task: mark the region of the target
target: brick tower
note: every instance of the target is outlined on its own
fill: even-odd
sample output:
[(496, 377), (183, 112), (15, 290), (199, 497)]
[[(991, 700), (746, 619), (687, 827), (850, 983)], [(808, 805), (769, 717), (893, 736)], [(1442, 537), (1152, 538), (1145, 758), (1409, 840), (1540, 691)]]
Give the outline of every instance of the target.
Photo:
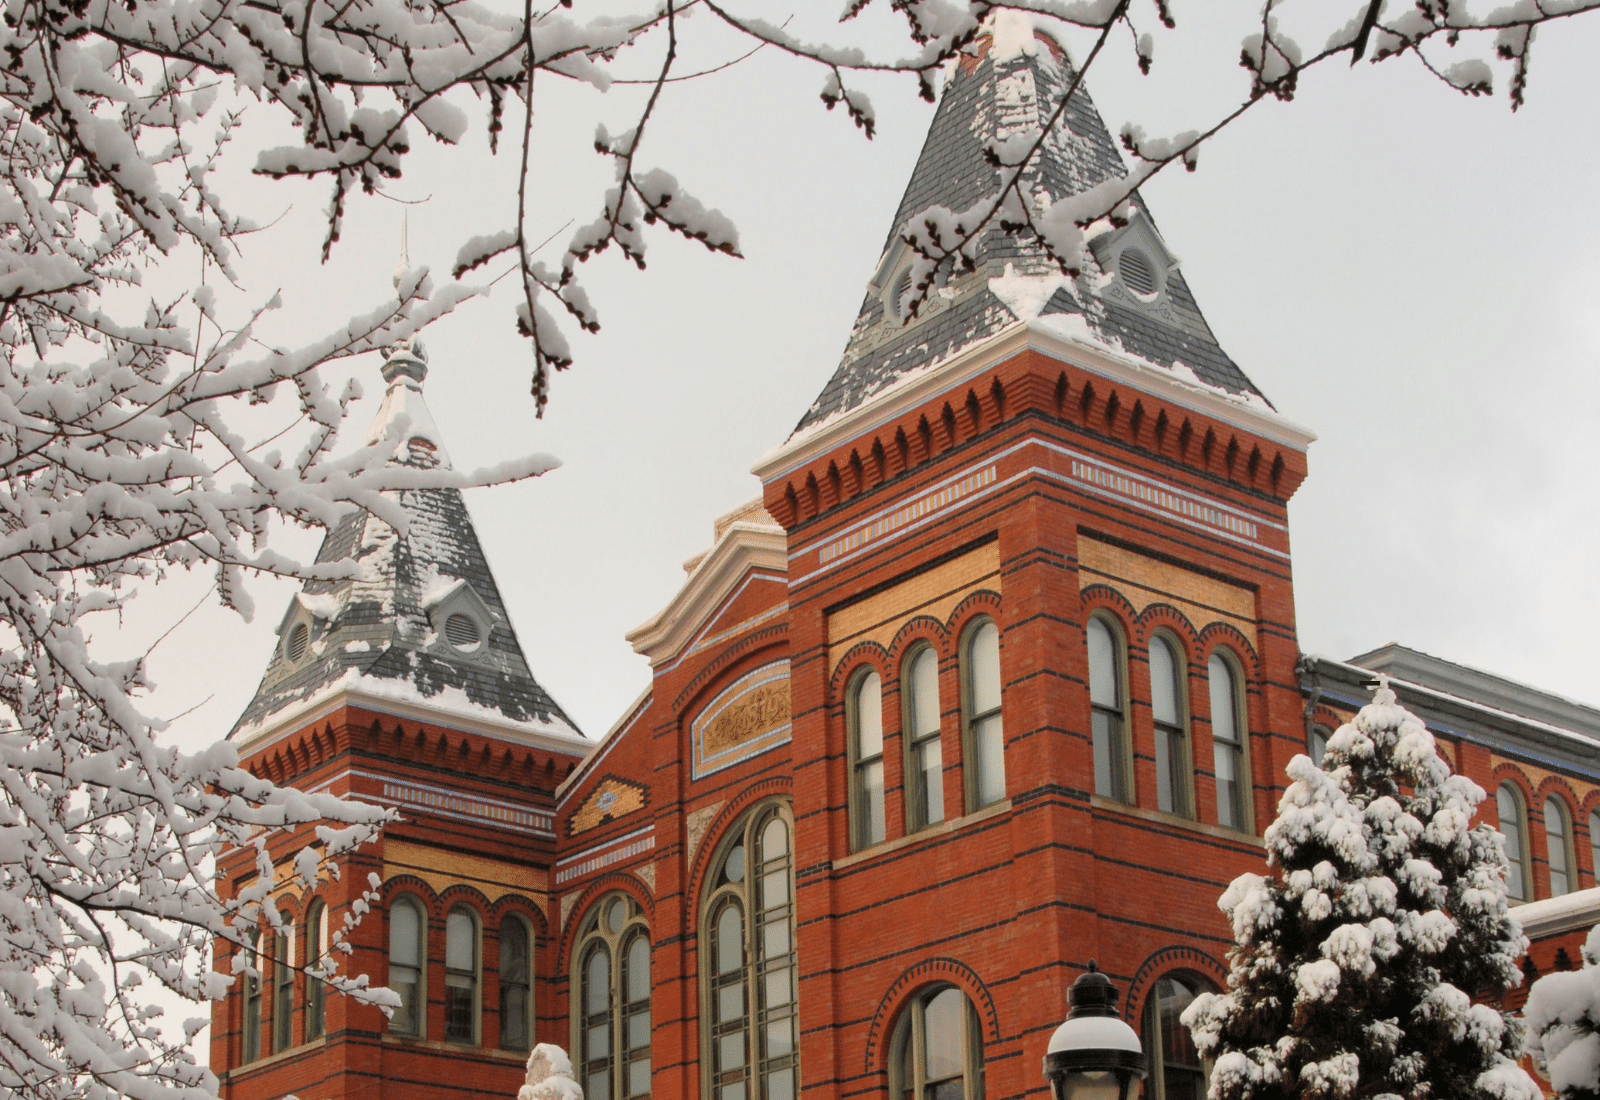
[[(460, 493), (450, 488), (386, 492), (384, 509), (352, 512), (328, 533), (317, 562), (353, 561), (360, 572), (343, 580), (309, 581), (290, 605), (259, 689), (230, 736), (251, 772), (308, 792), (327, 791), (398, 809), (402, 818), (343, 864), (341, 876), (304, 896), (287, 887), (273, 898), (291, 930), (258, 943), (260, 980), (242, 980), (213, 1014), (211, 1062), (226, 1100), (371, 1098), (515, 1095), (539, 1016), (556, 1010), (532, 976), (547, 973), (550, 918), (547, 886), (554, 853), (554, 789), (590, 746), (530, 673)], [(388, 390), (367, 439), (394, 442), (393, 463), (427, 470), (450, 463), (422, 396), (427, 355), (413, 342), (390, 351), (382, 370)], [(371, 876), (377, 876), (383, 901), (356, 927), (341, 974), (364, 974), (401, 992), (405, 1004), (393, 1019), (329, 993), (303, 972), (323, 954)], [(223, 860), (219, 887), (227, 894), (246, 886), (256, 871), (248, 852)], [(285, 860), (294, 847), (287, 844), (272, 857)]]

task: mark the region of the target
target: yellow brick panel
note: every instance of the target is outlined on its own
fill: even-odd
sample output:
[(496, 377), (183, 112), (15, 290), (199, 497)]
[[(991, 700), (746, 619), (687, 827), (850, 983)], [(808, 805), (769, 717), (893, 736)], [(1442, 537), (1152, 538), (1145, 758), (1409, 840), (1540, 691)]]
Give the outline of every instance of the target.
[(833, 668), (849, 649), (864, 641), (873, 641), (887, 648), (904, 623), (915, 615), (927, 615), (943, 623), (961, 602), (976, 591), (987, 590), (1000, 593), (1001, 586), (998, 542), (991, 541), (976, 549), (829, 615), (828, 619), (829, 667)]
[(1185, 615), (1198, 633), (1216, 621), (1232, 625), (1247, 637), (1254, 637), (1256, 630), (1255, 594), (1249, 590), (1136, 552), (1087, 537), (1080, 537), (1078, 547), (1080, 591), (1096, 584), (1106, 584), (1127, 598), (1138, 614), (1154, 603), (1168, 603)]
[(547, 887), (547, 874), (542, 869), (404, 842), (388, 840), (384, 842), (384, 865), (383, 876), (385, 880), (402, 875), (412, 875), (425, 881), (437, 893), (459, 884), (469, 885), (480, 891), (491, 903), (508, 894), (519, 893), (537, 901)]

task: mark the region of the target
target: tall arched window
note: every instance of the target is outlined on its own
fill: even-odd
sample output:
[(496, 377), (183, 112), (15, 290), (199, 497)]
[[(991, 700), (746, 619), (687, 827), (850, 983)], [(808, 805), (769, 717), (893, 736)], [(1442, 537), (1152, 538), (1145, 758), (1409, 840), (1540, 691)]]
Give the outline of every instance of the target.
[(452, 1042), (473, 1043), (477, 1041), (478, 1021), (479, 955), (479, 927), (475, 914), (458, 906), (449, 912), (446, 923), (445, 970), (445, 1039)]
[(900, 679), (903, 708), (903, 725), (906, 757), (905, 774), (908, 831), (914, 831), (944, 820), (943, 781), (937, 654), (931, 646), (920, 646), (902, 663)]
[(1591, 850), (1591, 868), (1595, 876), (1597, 883), (1600, 883), (1600, 812), (1591, 812), (1588, 820), (1589, 828), (1589, 839)]
[(1526, 853), (1525, 812), (1520, 794), (1509, 784), (1501, 784), (1495, 793), (1500, 833), (1504, 836), (1504, 849), (1508, 864), (1506, 883), (1508, 897), (1520, 901), (1531, 900), (1531, 876), (1528, 871)]
[(1158, 634), (1151, 639), (1149, 650), (1152, 710), (1154, 719), (1158, 806), (1160, 811), (1192, 818), (1191, 778), (1192, 768), (1188, 744), (1186, 695), (1187, 667), (1178, 649), (1170, 639)]
[(963, 733), (968, 812), (1005, 799), (1006, 791), (998, 629), (992, 620), (983, 619), (968, 630), (961, 649), (961, 675), (963, 694)]
[(751, 812), (728, 836), (713, 866), (700, 934), (702, 969), (702, 1080), (706, 1082), (706, 1100), (795, 1100), (798, 1081), (798, 1052), (793, 904), (792, 821), (787, 807), (770, 803)]
[(896, 1026), (891, 1047), (891, 1100), (983, 1100), (984, 1086), (982, 1037), (977, 1016), (968, 999), (956, 988), (944, 985), (918, 995), (906, 1008)]
[(499, 932), (499, 997), (500, 1049), (511, 1051), (531, 1050), (533, 1034), (533, 1018), (531, 996), (533, 941), (531, 926), (520, 916), (512, 914), (503, 918)]
[(649, 1095), (651, 1087), (650, 942), (648, 924), (638, 905), (624, 893), (611, 893), (593, 906), (581, 927), (575, 957), (581, 986), (575, 1003), (573, 1049), (580, 1052), (581, 1080), (586, 1100), (628, 1100)]
[(885, 837), (882, 711), (880, 678), (875, 671), (868, 670), (854, 676), (847, 694), (847, 721), (851, 774), (850, 797), (851, 850), (859, 850), (881, 842)]
[(1202, 990), (1202, 983), (1188, 975), (1169, 975), (1157, 981), (1147, 1002), (1144, 1019), (1144, 1043), (1149, 1071), (1145, 1089), (1145, 1100), (1204, 1100), (1206, 1093), (1205, 1068), (1187, 1029), (1181, 1022), (1182, 1013)]
[(326, 984), (319, 978), (329, 956), (328, 908), (324, 902), (317, 900), (310, 905), (304, 933), (307, 971), (305, 1005), (304, 1035), (306, 1043), (322, 1038), (325, 1034)]
[(273, 938), (273, 961), (272, 1047), (274, 1054), (288, 1049), (292, 1046), (292, 1018), (294, 971), (292, 963), (292, 937), (287, 929), (276, 933)]
[(1095, 794), (1123, 802), (1132, 803), (1124, 686), (1124, 650), (1112, 628), (1101, 616), (1090, 617), (1087, 627), (1091, 724)]
[(389, 1030), (391, 1034), (422, 1038), (426, 1011), (424, 955), (426, 920), (422, 907), (413, 897), (401, 896), (390, 907), (388, 987), (400, 997), (401, 1003), (389, 1019)]
[(244, 980), (244, 995), (241, 1025), (242, 1037), (241, 1064), (248, 1064), (261, 1058), (261, 1033), (262, 1029), (260, 959), (258, 948), (259, 940), (259, 930), (253, 930), (248, 934), (245, 950), (247, 954), (249, 969)]
[(1320, 767), (1325, 756), (1327, 748), (1327, 744), (1331, 734), (1328, 729), (1320, 725), (1312, 725), (1308, 737), (1308, 753), (1312, 762)]
[(1233, 663), (1219, 650), (1213, 652), (1208, 663), (1208, 671), (1218, 824), (1225, 827), (1243, 830), (1248, 828), (1246, 813), (1248, 782), (1244, 753), (1246, 735), (1241, 721), (1243, 709), (1238, 677)]
[(1553, 796), (1546, 799), (1544, 806), (1544, 820), (1547, 839), (1547, 856), (1551, 897), (1559, 897), (1571, 891), (1574, 860), (1572, 856), (1571, 832), (1567, 813), (1563, 804), (1558, 798)]

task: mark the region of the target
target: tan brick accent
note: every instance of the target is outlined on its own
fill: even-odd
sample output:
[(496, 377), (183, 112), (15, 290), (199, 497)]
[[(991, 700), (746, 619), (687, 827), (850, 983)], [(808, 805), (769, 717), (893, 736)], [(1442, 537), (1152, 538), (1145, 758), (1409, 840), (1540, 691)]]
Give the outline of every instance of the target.
[(646, 803), (646, 790), (639, 784), (608, 776), (600, 781), (582, 805), (571, 817), (568, 824), (567, 836), (575, 836), (606, 823), (643, 809)]
[(1185, 615), (1198, 633), (1216, 621), (1232, 625), (1247, 637), (1255, 637), (1257, 610), (1253, 591), (1136, 552), (1087, 537), (1079, 537), (1078, 548), (1080, 591), (1096, 584), (1106, 584), (1127, 598), (1138, 614), (1154, 603), (1168, 603)]
[(848, 650), (863, 641), (873, 641), (887, 648), (903, 624), (914, 615), (924, 614), (943, 622), (966, 597), (979, 590), (1001, 591), (998, 542), (990, 542), (972, 551), (833, 613), (828, 616), (828, 667), (833, 669)]
[(547, 889), (547, 873), (543, 869), (433, 848), (401, 841), (388, 840), (384, 844), (384, 863), (383, 876), (385, 880), (402, 875), (412, 875), (425, 881), (436, 893), (458, 884), (470, 885), (482, 892), (491, 904), (507, 894), (519, 893), (534, 897)]

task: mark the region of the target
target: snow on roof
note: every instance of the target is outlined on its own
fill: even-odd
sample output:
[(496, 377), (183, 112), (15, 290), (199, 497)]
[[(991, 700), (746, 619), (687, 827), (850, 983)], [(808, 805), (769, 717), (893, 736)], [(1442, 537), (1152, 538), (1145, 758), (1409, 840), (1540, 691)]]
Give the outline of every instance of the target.
[[(289, 608), (257, 693), (240, 718), (229, 738), (248, 741), (341, 690), (402, 702), (447, 716), (464, 717), (520, 731), (582, 739), (578, 729), (531, 674), (460, 491), (453, 489), (407, 489), (385, 493), (406, 515), (403, 530), (365, 511), (353, 510), (326, 534), (317, 562), (352, 560), (362, 567), (356, 576), (338, 581), (308, 581)], [(421, 392), (427, 361), (419, 344), (393, 348), (383, 367), (388, 389), (366, 440), (397, 440), (389, 463), (430, 468), (450, 462)], [(432, 619), (436, 608), (466, 587), (475, 599), (450, 604), (451, 609), (481, 618), (475, 644), (454, 646)], [(300, 621), (309, 628), (298, 647), (285, 629)]]
[[(873, 399), (900, 380), (917, 375), (1022, 321), (1055, 317), (1131, 357), (1170, 369), (1179, 362), (1204, 385), (1270, 408), (1254, 385), (1218, 345), (1176, 264), (1163, 265), (1159, 309), (1116, 292), (1105, 264), (1112, 256), (1099, 247), (1125, 231), (1106, 226), (1076, 283), (1068, 282), (1032, 234), (1002, 230), (997, 223), (985, 230), (976, 272), (955, 277), (943, 293), (932, 294), (918, 318), (901, 327), (890, 309), (905, 251), (899, 235), (909, 219), (935, 205), (954, 211), (969, 209), (996, 186), (997, 171), (985, 154), (995, 143), (1039, 130), (1075, 75), (1057, 43), (1036, 32), (1025, 13), (996, 13), (978, 39), (978, 58), (958, 65), (946, 86), (919, 159), (894, 218), (878, 271), (861, 307), (839, 367), (801, 419), (791, 440)], [(1084, 88), (1078, 87), (1058, 128), (1047, 137), (1024, 182), (1034, 200), (1054, 202), (1126, 174), (1118, 149)], [(1159, 241), (1141, 197), (1135, 192), (1130, 209), (1147, 240)]]

